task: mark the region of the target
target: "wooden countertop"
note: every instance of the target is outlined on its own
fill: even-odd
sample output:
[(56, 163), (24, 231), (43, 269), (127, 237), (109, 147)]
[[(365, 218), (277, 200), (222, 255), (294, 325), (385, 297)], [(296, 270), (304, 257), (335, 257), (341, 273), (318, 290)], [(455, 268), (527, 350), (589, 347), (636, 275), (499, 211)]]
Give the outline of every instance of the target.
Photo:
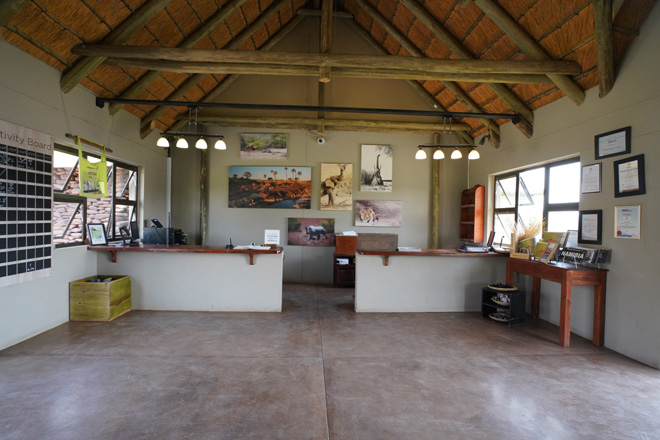
[(177, 253), (199, 253), (222, 254), (244, 254), (249, 255), (250, 261), (250, 265), (254, 265), (254, 254), (281, 254), (284, 250), (280, 247), (269, 249), (227, 249), (223, 246), (182, 245), (139, 244), (141, 245), (99, 246), (88, 246), (87, 250), (98, 251), (106, 251), (111, 253), (112, 262), (117, 262), (117, 252), (154, 252)]
[(475, 258), (508, 257), (508, 254), (493, 252), (482, 253), (472, 252), (461, 252), (455, 249), (422, 249), (421, 252), (410, 252), (388, 251), (357, 251), (358, 254), (364, 255), (383, 256), (383, 265), (388, 266), (389, 264), (389, 257), (394, 256), (421, 256), (444, 257), (464, 257)]

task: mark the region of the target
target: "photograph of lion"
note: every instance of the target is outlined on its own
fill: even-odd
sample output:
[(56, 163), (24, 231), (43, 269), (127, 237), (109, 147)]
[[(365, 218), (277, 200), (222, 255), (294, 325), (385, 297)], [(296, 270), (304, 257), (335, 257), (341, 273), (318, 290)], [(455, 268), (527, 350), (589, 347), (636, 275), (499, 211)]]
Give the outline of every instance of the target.
[(402, 221), (402, 201), (359, 200), (355, 202), (355, 226), (386, 227), (401, 227)]

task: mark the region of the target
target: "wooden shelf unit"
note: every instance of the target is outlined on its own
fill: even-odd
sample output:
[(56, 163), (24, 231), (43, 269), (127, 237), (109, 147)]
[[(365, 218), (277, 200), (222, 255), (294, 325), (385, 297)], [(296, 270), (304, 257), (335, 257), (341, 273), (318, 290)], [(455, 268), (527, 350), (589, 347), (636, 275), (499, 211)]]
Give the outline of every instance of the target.
[(481, 185), (475, 185), (473, 188), (464, 190), (461, 197), (460, 240), (465, 242), (482, 243), (484, 237), (483, 233), (484, 225), (484, 204), (485, 188)]

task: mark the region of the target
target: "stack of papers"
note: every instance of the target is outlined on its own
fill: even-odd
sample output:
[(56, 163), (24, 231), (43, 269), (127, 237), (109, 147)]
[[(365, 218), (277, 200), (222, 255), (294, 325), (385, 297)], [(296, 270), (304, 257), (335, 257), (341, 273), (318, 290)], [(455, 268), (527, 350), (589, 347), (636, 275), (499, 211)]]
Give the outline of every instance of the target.
[(398, 252), (421, 252), (421, 248), (417, 247), (399, 247), (397, 248)]

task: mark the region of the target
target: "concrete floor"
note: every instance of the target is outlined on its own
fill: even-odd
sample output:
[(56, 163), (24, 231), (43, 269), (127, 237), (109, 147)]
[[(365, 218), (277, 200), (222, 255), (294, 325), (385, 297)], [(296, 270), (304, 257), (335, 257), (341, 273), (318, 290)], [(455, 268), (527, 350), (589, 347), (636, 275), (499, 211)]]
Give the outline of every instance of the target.
[(559, 347), (557, 328), (541, 321), (529, 321), (521, 327), (509, 328), (474, 313), (353, 314), (352, 290), (306, 285), (285, 285), (283, 313), (132, 312), (109, 323), (68, 323), (0, 352), (0, 439), (9, 439), (380, 439), (660, 439), (660, 372), (571, 335), (571, 348)]

